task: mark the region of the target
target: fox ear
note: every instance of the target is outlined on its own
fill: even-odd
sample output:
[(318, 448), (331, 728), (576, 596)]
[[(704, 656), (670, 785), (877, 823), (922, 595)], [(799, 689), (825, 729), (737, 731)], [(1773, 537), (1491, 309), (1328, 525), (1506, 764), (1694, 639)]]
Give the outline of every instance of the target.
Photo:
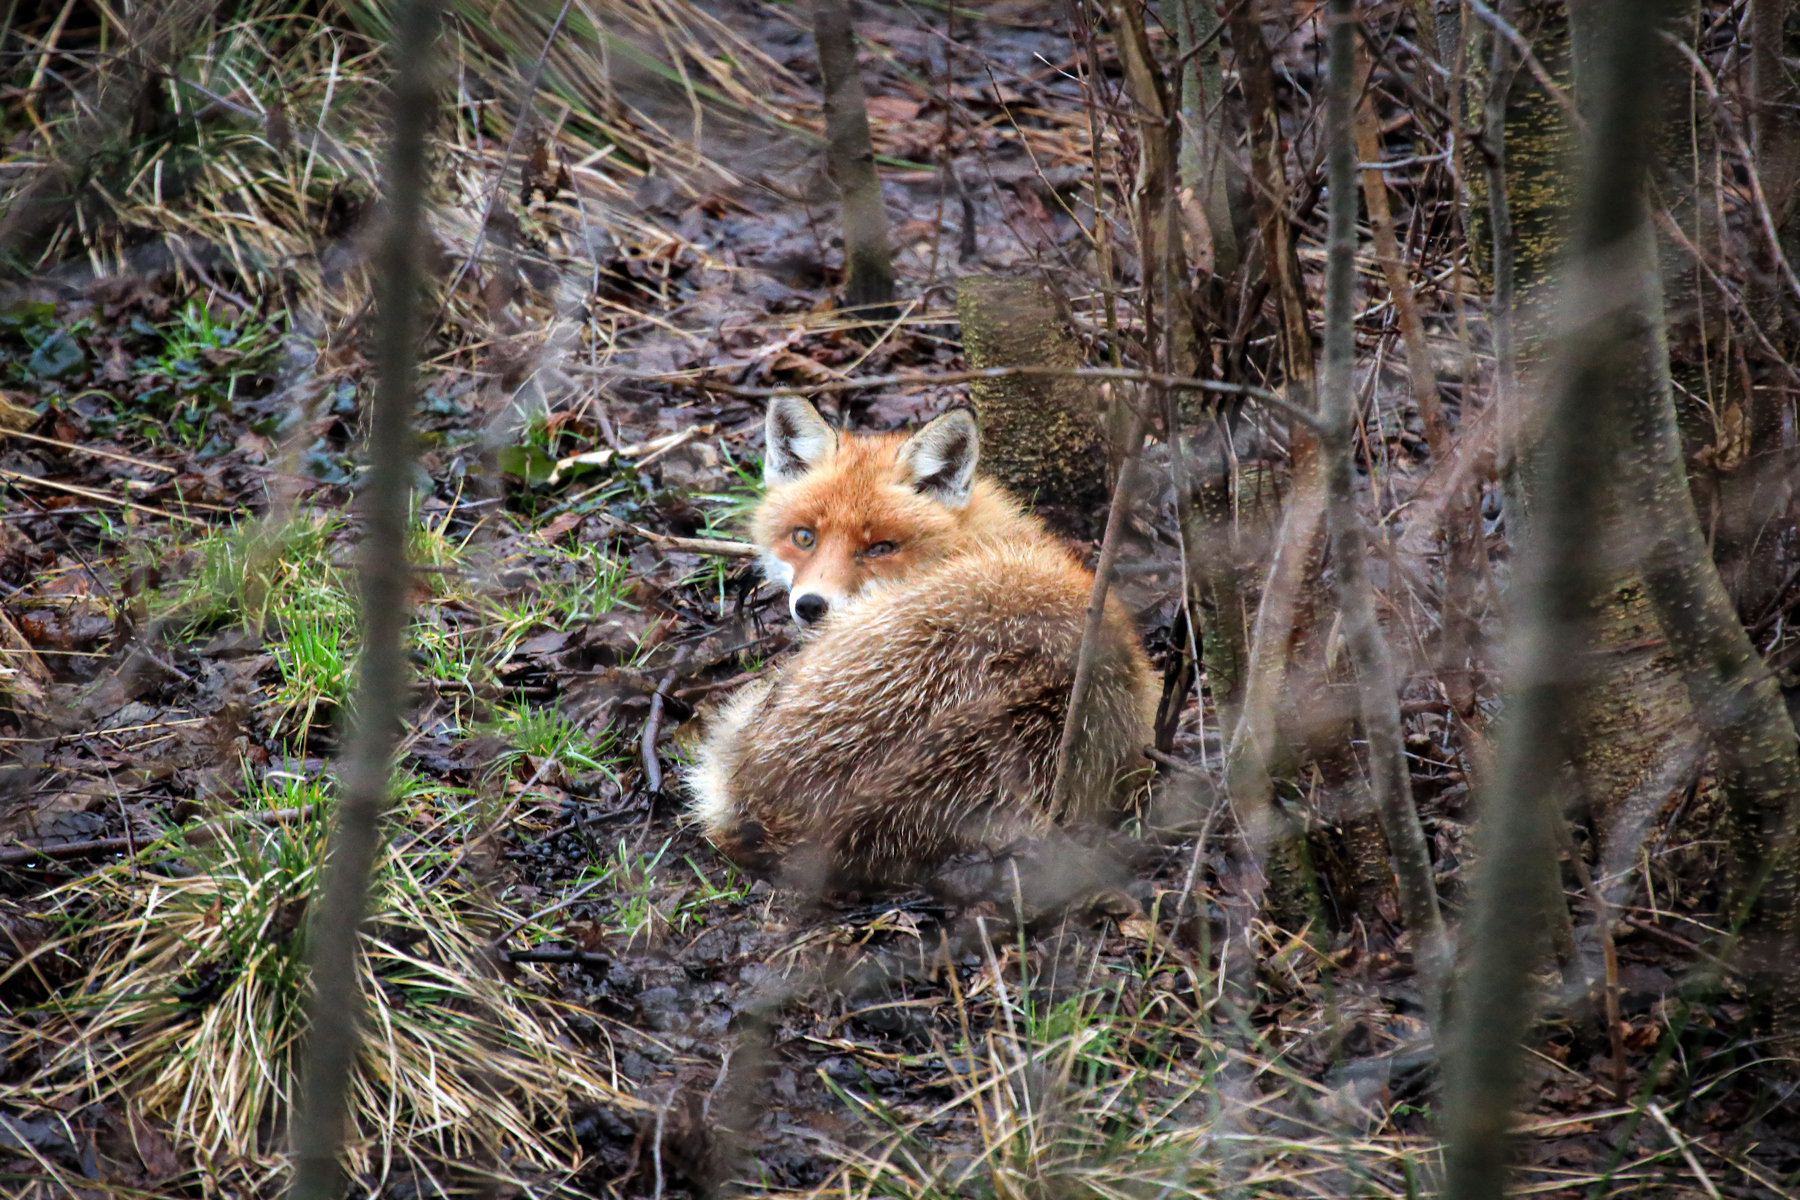
[(772, 397), (767, 408), (765, 434), (764, 483), (769, 486), (790, 482), (832, 457), (837, 448), (837, 434), (809, 401), (799, 396)]
[(927, 423), (904, 443), (899, 453), (899, 461), (910, 474), (916, 490), (951, 508), (960, 508), (967, 503), (973, 483), (979, 451), (979, 435), (974, 417), (968, 409), (954, 409)]

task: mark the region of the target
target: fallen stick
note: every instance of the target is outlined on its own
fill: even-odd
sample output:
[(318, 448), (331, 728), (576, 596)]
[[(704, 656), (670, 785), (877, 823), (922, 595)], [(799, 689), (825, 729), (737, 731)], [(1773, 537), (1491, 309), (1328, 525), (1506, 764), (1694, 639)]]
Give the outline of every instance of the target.
[(1021, 376), (1034, 377), (1060, 377), (1146, 384), (1177, 390), (1201, 391), (1240, 396), (1266, 406), (1317, 432), (1320, 418), (1267, 390), (1248, 385), (1121, 368), (1068, 367), (1020, 365), (938, 374), (909, 373), (844, 379), (812, 384), (772, 387), (746, 387), (679, 373), (670, 375), (626, 373), (623, 377), (642, 382), (685, 383), (697, 388), (747, 398), (768, 398), (791, 395), (812, 395), (884, 387), (912, 385), (942, 385)]
[(0, 469), (0, 477), (17, 485), (43, 487), (81, 497), (88, 500), (126, 507), (161, 519), (181, 521), (204, 528), (207, 522), (184, 514), (174, 513), (141, 504), (94, 489), (4, 469)]
[[(22, 842), (16, 847), (0, 850), (0, 865), (17, 865), (39, 859), (72, 859), (120, 852), (131, 854), (161, 845), (164, 838), (147, 843), (134, 838), (116, 837), (69, 843), (53, 846), (31, 846)], [(189, 842), (205, 844), (217, 840), (236, 826), (249, 823), (282, 822), (304, 818), (314, 810), (314, 804), (300, 807), (224, 817), (216, 821), (170, 830), (170, 834), (181, 833)]]
[(643, 538), (657, 545), (672, 549), (731, 557), (747, 558), (756, 557), (761, 553), (760, 548), (753, 543), (721, 539), (691, 538), (661, 534), (627, 521), (605, 514), (596, 514), (606, 523), (621, 531)]

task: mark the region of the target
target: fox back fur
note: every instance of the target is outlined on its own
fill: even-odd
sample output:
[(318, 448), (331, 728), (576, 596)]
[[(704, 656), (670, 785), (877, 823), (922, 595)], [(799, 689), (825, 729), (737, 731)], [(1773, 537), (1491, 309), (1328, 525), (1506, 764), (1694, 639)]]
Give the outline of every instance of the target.
[(1150, 667), (1125, 610), (1109, 598), (1091, 688), (1061, 807), (1052, 806), (1055, 763), (1093, 580), (1068, 549), (992, 482), (975, 474), (979, 435), (970, 413), (949, 411), (910, 435), (839, 436), (804, 399), (772, 401), (767, 417), (766, 496), (751, 521), (768, 576), (790, 588), (790, 607), (810, 633), (802, 651), (781, 669), (741, 690), (713, 720), (689, 776), (696, 817), (715, 846), (748, 869), (803, 887), (873, 890), (912, 883), (955, 854), (992, 852), (1070, 824), (1104, 824), (1130, 804), (1156, 698)]

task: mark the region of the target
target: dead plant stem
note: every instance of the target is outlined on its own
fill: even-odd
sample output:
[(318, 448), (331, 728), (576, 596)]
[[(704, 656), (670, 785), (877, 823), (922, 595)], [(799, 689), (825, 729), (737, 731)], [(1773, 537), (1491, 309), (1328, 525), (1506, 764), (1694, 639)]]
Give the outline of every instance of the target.
[(1145, 437), (1146, 421), (1136, 405), (1128, 404), (1129, 425), (1124, 444), (1124, 452), (1111, 501), (1098, 559), (1058, 751), (1052, 789), (1053, 809), (1060, 812), (1072, 773), (1071, 766), (1086, 715), (1100, 633), (1104, 618), (1111, 574), (1118, 554), (1126, 514), (1129, 508), (1139, 457)]

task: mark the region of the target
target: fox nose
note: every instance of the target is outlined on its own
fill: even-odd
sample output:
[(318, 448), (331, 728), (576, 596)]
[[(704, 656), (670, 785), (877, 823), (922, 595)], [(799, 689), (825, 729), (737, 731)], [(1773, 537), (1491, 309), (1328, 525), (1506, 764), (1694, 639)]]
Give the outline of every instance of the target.
[(792, 610), (797, 619), (806, 624), (815, 623), (826, 615), (829, 605), (826, 599), (818, 594), (808, 593), (795, 597), (792, 603)]

